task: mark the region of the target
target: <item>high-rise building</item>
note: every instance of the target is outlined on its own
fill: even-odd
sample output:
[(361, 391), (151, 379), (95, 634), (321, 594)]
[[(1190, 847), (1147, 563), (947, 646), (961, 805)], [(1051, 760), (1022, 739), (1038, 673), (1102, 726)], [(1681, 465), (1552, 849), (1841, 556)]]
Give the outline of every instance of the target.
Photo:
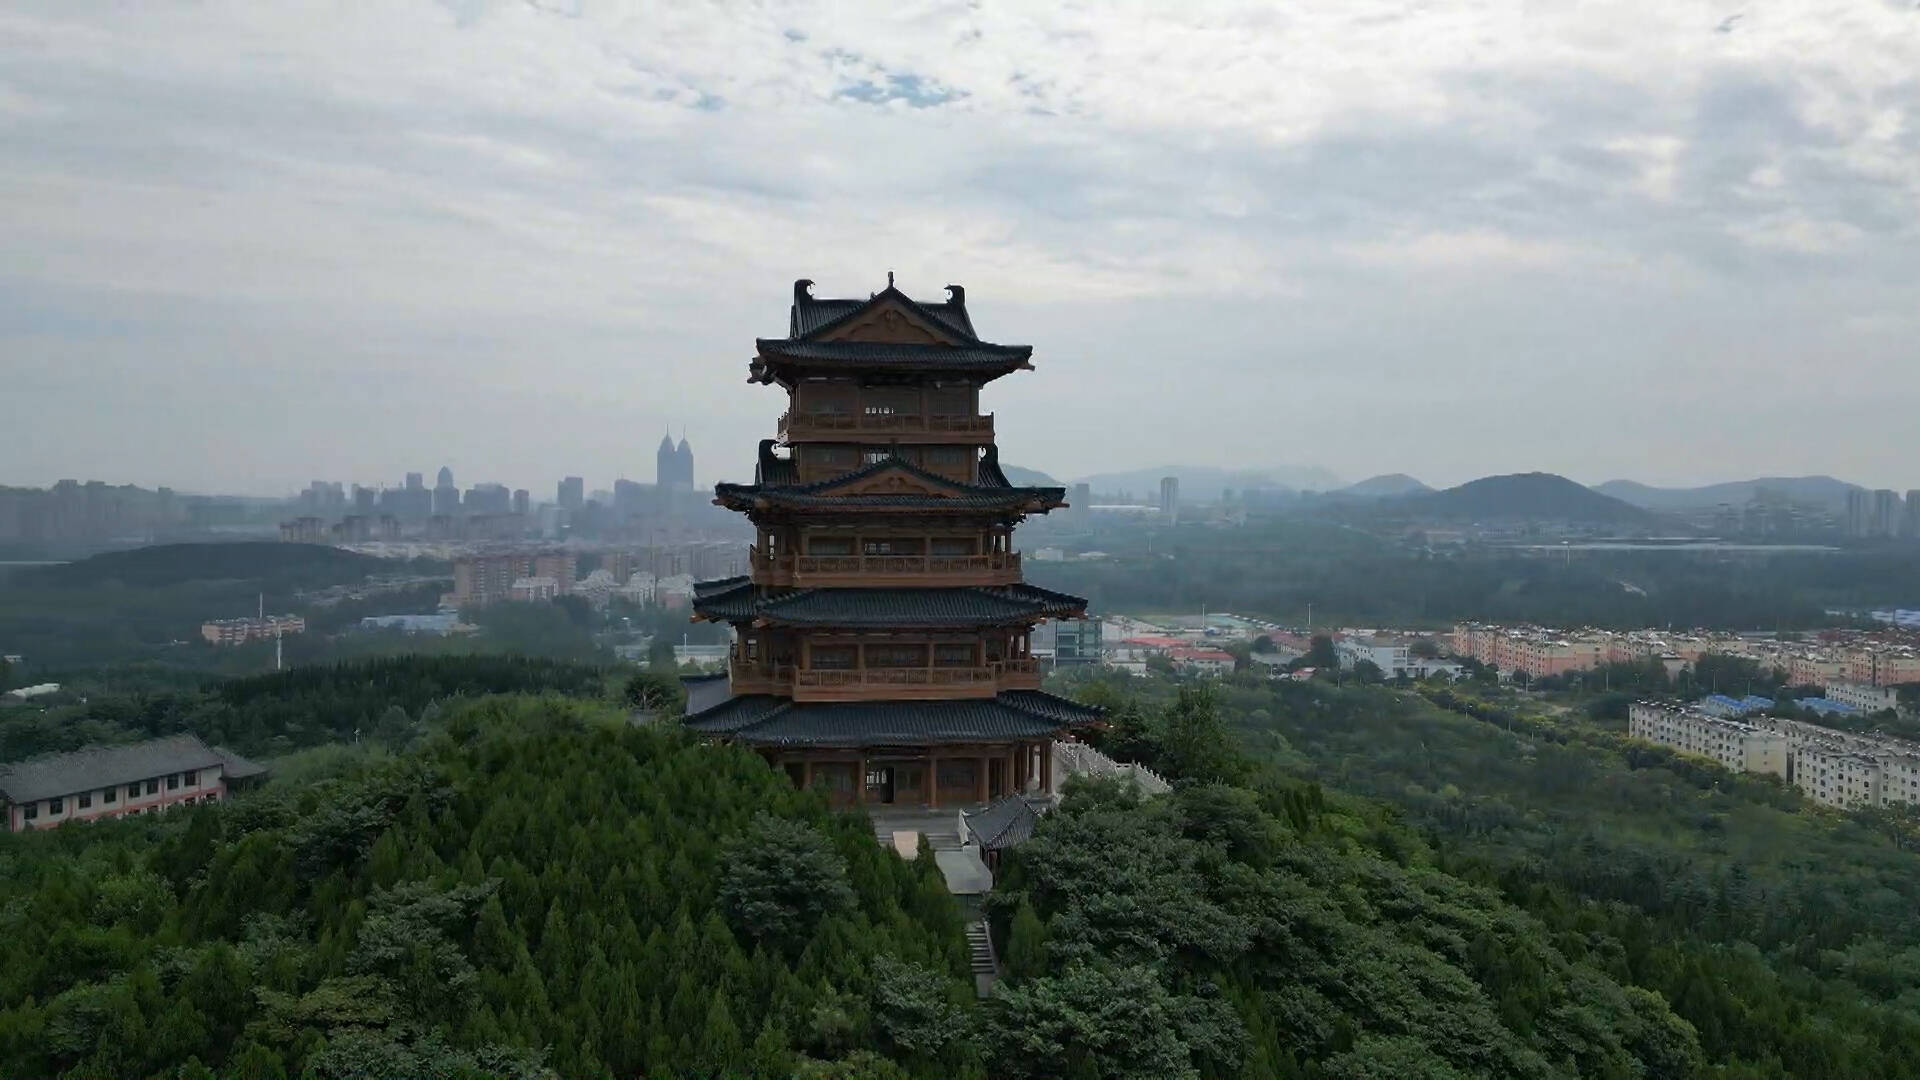
[(557, 500), (558, 505), (567, 511), (578, 511), (584, 504), (584, 480), (577, 476), (570, 476), (562, 479), (558, 485)]
[(1162, 515), (1170, 522), (1176, 522), (1178, 515), (1178, 479), (1172, 475), (1161, 478), (1159, 488), (1159, 508)]
[(1859, 488), (1849, 488), (1846, 497), (1846, 532), (1848, 536), (1858, 538), (1864, 537), (1870, 534), (1869, 492)]
[(676, 446), (669, 433), (664, 435), (656, 453), (656, 483), (661, 489), (691, 488), (693, 484), (693, 458), (690, 446), (684, 436)]
[(1891, 537), (1897, 535), (1900, 523), (1901, 500), (1898, 493), (1889, 489), (1880, 489), (1873, 492), (1872, 503), (1871, 534), (1878, 537)]
[(458, 513), (460, 505), (460, 493), (455, 484), (450, 468), (443, 466), (439, 471), (432, 497), (431, 512), (436, 515), (450, 515)]
[(1911, 489), (1906, 492), (1903, 536), (1913, 539), (1920, 539), (1920, 489)]
[(1091, 516), (1092, 502), (1091, 488), (1089, 483), (1083, 482), (1072, 485), (1069, 506), (1076, 518), (1086, 518)]
[(981, 803), (1016, 792), (1052, 792), (1054, 740), (1099, 720), (1099, 711), (1044, 693), (1030, 638), (1038, 622), (1084, 616), (1085, 600), (1026, 585), (1010, 538), (1019, 521), (1063, 506), (1064, 489), (1013, 486), (999, 466), (991, 417), (978, 412), (979, 389), (995, 379), (1030, 367), (1031, 347), (992, 344), (977, 338), (958, 285), (945, 303), (919, 304), (890, 286), (866, 299), (814, 300), (804, 279), (795, 284), (788, 338), (758, 340), (749, 381), (780, 386), (788, 395), (785, 457), (763, 440), (754, 483), (717, 485), (716, 503), (747, 516), (758, 532), (747, 576), (703, 582), (693, 587), (696, 617), (731, 624), (735, 634), (727, 681), (694, 689), (687, 728), (756, 749), (799, 786), (823, 788), (833, 802), (938, 806)]
[(405, 489), (410, 492), (424, 490), (424, 483), (423, 474), (419, 472), (407, 472), (405, 476)]
[(515, 514), (524, 515), (528, 514), (531, 508), (530, 493), (527, 489), (515, 489), (512, 494), (512, 509)]
[(377, 493), (374, 489), (355, 484), (352, 487), (352, 503), (356, 514), (365, 515), (373, 513), (376, 506)]

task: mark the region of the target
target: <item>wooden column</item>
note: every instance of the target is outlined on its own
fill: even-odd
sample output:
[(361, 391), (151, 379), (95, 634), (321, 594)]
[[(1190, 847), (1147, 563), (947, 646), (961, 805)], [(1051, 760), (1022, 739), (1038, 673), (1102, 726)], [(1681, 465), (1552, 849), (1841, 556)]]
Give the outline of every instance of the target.
[(809, 758), (803, 761), (803, 777), (802, 790), (810, 790), (813, 785), (813, 761)]
[(862, 757), (856, 760), (856, 774), (854, 780), (855, 805), (865, 804), (865, 795), (867, 768), (866, 758)]
[(1054, 787), (1052, 764), (1052, 741), (1047, 741), (1040, 746), (1041, 784), (1042, 791), (1049, 794), (1053, 793)]
[(933, 808), (939, 808), (939, 758), (937, 754), (930, 752), (928, 760), (928, 776), (927, 791), (928, 807)]
[(976, 779), (977, 801), (983, 803), (988, 802), (988, 773), (990, 757), (984, 753), (977, 759), (978, 773)]

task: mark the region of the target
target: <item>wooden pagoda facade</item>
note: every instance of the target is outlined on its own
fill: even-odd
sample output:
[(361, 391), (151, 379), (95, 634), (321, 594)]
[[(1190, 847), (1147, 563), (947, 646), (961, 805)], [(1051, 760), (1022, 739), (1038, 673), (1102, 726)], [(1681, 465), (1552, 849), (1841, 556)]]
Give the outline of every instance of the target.
[(1084, 615), (1085, 600), (1026, 584), (1011, 538), (1020, 520), (1065, 506), (1063, 488), (1013, 486), (998, 465), (993, 415), (980, 412), (981, 388), (1004, 374), (1031, 368), (1031, 347), (987, 343), (976, 335), (959, 286), (941, 303), (919, 304), (893, 287), (862, 300), (815, 299), (808, 280), (795, 283), (788, 337), (758, 340), (748, 381), (780, 386), (789, 397), (774, 438), (761, 442), (754, 483), (717, 485), (715, 504), (747, 514), (757, 530), (746, 576), (697, 584), (694, 617), (731, 623), (736, 635), (725, 678), (690, 681), (687, 727), (753, 746), (801, 785), (824, 787), (837, 802), (937, 806), (983, 803), (1009, 793), (1052, 790), (1051, 742), (1076, 727), (1099, 722), (1099, 712), (1043, 692), (1030, 645), (1032, 628), (1043, 619)]

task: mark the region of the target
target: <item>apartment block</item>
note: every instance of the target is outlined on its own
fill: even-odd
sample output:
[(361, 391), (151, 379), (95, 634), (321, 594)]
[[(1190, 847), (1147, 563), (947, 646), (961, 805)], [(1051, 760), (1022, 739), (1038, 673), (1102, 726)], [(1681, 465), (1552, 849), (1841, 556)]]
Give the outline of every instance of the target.
[(1785, 779), (1789, 772), (1787, 740), (1780, 734), (1746, 722), (1715, 716), (1693, 709), (1685, 709), (1657, 703), (1639, 702), (1629, 708), (1629, 733), (1634, 737), (1698, 756), (1713, 758), (1731, 770), (1775, 775)]

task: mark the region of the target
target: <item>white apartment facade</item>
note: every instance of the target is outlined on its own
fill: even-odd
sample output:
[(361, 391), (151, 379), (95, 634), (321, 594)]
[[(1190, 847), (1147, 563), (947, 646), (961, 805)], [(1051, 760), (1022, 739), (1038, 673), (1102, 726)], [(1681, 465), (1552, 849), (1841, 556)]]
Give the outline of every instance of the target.
[(1713, 716), (1703, 712), (1656, 703), (1638, 702), (1629, 708), (1629, 733), (1634, 737), (1695, 755), (1714, 759), (1731, 770), (1774, 775), (1786, 779), (1790, 771), (1786, 736), (1745, 722)]

